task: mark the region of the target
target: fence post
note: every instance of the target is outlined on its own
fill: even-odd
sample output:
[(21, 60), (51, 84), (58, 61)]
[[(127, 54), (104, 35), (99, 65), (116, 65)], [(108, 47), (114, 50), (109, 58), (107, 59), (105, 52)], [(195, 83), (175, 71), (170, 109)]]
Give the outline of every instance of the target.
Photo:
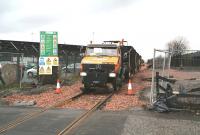
[(16, 68), (17, 72), (17, 82), (20, 83), (20, 77), (21, 79), (20, 74), (20, 70), (21, 72), (20, 67), (20, 54), (17, 54), (17, 70)]
[[(22, 80), (24, 76), (25, 67), (26, 66), (22, 63), (20, 67), (21, 71), (20, 69), (20, 90), (22, 87)], [(23, 62), (23, 56), (22, 53), (20, 57), (22, 62)], [(39, 70), (38, 69), (38, 71), (39, 71)]]
[(69, 61), (68, 57), (68, 53), (67, 53), (64, 55), (65, 61), (66, 70), (65, 68), (67, 74), (68, 68), (67, 67), (69, 63), (68, 61)]
[(156, 98), (158, 98), (159, 90), (159, 72), (156, 72)]
[(169, 55), (168, 58), (168, 72), (167, 76), (169, 79), (170, 73), (170, 68), (172, 63), (173, 65), (173, 59), (171, 58), (173, 58), (171, 53), (167, 54)]
[(74, 62), (74, 68), (73, 66), (74, 70), (74, 74), (76, 71), (76, 53), (74, 53), (74, 60), (73, 64)]

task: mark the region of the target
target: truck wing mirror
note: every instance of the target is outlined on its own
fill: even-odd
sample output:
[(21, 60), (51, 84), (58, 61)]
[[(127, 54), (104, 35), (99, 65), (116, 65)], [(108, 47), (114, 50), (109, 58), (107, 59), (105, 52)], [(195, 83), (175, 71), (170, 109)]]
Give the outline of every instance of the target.
[(123, 57), (126, 58), (128, 57), (128, 54), (126, 53), (125, 52)]
[(80, 53), (80, 56), (83, 57), (84, 55), (84, 53)]

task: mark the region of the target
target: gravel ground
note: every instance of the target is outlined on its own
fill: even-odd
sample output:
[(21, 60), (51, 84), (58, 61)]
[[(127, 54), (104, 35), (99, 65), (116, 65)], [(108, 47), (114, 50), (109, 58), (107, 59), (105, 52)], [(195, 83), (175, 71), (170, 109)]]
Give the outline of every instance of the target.
[[(188, 80), (196, 78), (196, 79), (200, 79), (200, 72), (197, 71), (187, 70), (171, 69), (170, 68), (169, 75), (178, 80)], [(162, 70), (161, 69), (159, 70), (155, 70), (159, 72), (161, 73), (159, 74), (162, 74)], [(165, 75), (167, 75), (167, 69), (165, 72)]]
[(152, 117), (144, 116), (138, 116), (137, 114), (137, 117), (131, 116), (128, 117), (125, 123), (123, 133), (122, 131), (122, 135), (163, 135), (199, 135), (200, 131), (200, 121), (187, 120), (171, 119), (165, 119)]
[(81, 82), (77, 82), (73, 85), (69, 86), (63, 86), (61, 89), (62, 93), (60, 94), (56, 94), (55, 95), (54, 90), (50, 90), (43, 93), (31, 95), (14, 94), (14, 95), (6, 97), (5, 99), (4, 97), (4, 100), (9, 102), (11, 106), (14, 102), (19, 101), (36, 101), (37, 104), (35, 105), (38, 107), (45, 107), (53, 104), (57, 102), (58, 101), (71, 96), (71, 95), (75, 95), (73, 94), (80, 92), (80, 87), (82, 86)]
[[(142, 100), (145, 99), (140, 97), (145, 96), (145, 95), (140, 93), (146, 93), (144, 94), (148, 95), (149, 88), (151, 84), (151, 81), (147, 80), (144, 79), (147, 78), (151, 78), (151, 70), (148, 70), (145, 66), (143, 67), (142, 67), (140, 72), (136, 73), (132, 78), (132, 87), (136, 94), (134, 95), (127, 95), (127, 91), (128, 85), (127, 83), (123, 85), (123, 87), (116, 93), (113, 96), (107, 103), (104, 107), (103, 110), (128, 110), (135, 107), (143, 107), (147, 105), (148, 104), (148, 100)], [(62, 89), (62, 94), (54, 94), (54, 90), (50, 90), (39, 94), (27, 95), (19, 94), (15, 94), (11, 96), (4, 98), (4, 100), (9, 102), (11, 105), (16, 101), (28, 101), (33, 100), (37, 102), (36, 106), (39, 107), (45, 107), (53, 104), (59, 100), (63, 100), (63, 99), (73, 95), (78, 92), (80, 92), (80, 87), (82, 87), (82, 85), (80, 81), (79, 81), (74, 84), (70, 86), (63, 86)], [(92, 92), (77, 99), (61, 107), (64, 108), (71, 108), (84, 109), (88, 109), (92, 107), (98, 100), (98, 98), (106, 97), (105, 96), (109, 93), (102, 93), (102, 90), (100, 93), (96, 92)], [(195, 73), (197, 77), (198, 76), (196, 72), (188, 72), (180, 70), (171, 70), (170, 75), (174, 75), (174, 78), (178, 78), (185, 79), (194, 78)]]
[(125, 110), (130, 109), (134, 107), (142, 107), (146, 105), (148, 103), (144, 100), (141, 100), (140, 96), (142, 95), (140, 93), (147, 88), (149, 88), (151, 83), (147, 81), (144, 80), (144, 78), (148, 78), (151, 77), (151, 73), (150, 70), (146, 69), (146, 67), (142, 67), (140, 72), (137, 73), (133, 76), (132, 81), (132, 87), (136, 94), (134, 95), (127, 95), (127, 92), (128, 84), (126, 84), (115, 94), (114, 95), (111, 99), (106, 105), (104, 108), (104, 110)]
[[(126, 94), (128, 93), (127, 92), (128, 84), (124, 84), (122, 88), (117, 92), (105, 106), (103, 109), (106, 110), (123, 110), (131, 108), (137, 106), (142, 106), (146, 104), (146, 103), (140, 100), (138, 92), (147, 87), (149, 87), (149, 83), (141, 80), (145, 77), (149, 77), (149, 75), (151, 75), (149, 70), (144, 70), (147, 68), (143, 67), (140, 72), (134, 75), (132, 79), (132, 83), (133, 89), (136, 93), (136, 94), (131, 96)], [(80, 87), (82, 87), (82, 85), (80, 81), (70, 86), (63, 86), (62, 89), (62, 94), (54, 94), (53, 90), (46, 91), (42, 93), (38, 94), (29, 95), (17, 94), (4, 98), (4, 100), (9, 102), (11, 106), (14, 102), (19, 101), (30, 101), (32, 100), (37, 102), (36, 106), (39, 107), (45, 107), (54, 104), (56, 101), (61, 100), (75, 94), (75, 93), (80, 92)], [(84, 95), (77, 99), (61, 107), (62, 108), (69, 108), (84, 109), (88, 109), (92, 107), (95, 103), (99, 101), (100, 98), (103, 98), (109, 93), (104, 90), (105, 91), (103, 94), (102, 90), (97, 90), (95, 91), (90, 93), (86, 95)]]

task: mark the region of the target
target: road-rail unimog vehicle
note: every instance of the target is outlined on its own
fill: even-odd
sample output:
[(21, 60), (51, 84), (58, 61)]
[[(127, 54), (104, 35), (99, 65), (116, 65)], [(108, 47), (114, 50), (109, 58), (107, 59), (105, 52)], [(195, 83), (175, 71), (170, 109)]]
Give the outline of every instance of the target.
[(117, 90), (122, 84), (123, 80), (124, 80), (128, 79), (130, 75), (136, 72), (139, 68), (140, 63), (139, 59), (141, 59), (141, 58), (132, 46), (125, 46), (126, 41), (104, 41), (104, 43), (102, 44), (89, 44), (86, 48), (85, 54), (81, 62), (81, 67), (80, 76), (82, 76), (82, 82), (84, 85), (84, 91), (88, 91), (92, 87), (96, 87), (111, 86), (113, 90)]

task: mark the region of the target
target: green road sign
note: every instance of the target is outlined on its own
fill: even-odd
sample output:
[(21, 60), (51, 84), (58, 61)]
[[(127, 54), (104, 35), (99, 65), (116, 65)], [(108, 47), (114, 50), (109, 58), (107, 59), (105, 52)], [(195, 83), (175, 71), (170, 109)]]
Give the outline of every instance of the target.
[(40, 56), (58, 56), (58, 33), (56, 32), (49, 32), (41, 31), (40, 34)]

